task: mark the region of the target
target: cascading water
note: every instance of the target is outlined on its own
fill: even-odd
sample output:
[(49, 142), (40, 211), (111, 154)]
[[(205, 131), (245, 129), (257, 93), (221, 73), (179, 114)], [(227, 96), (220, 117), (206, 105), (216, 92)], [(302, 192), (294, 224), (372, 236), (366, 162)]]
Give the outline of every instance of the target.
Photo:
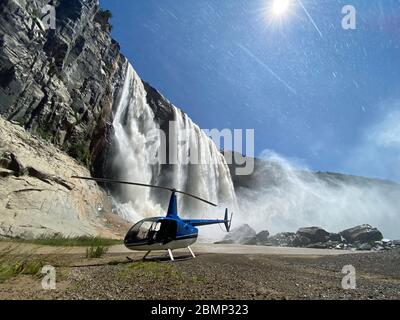
[[(147, 102), (147, 93), (141, 80), (130, 64), (128, 64), (124, 84), (115, 111), (113, 126), (114, 127), (116, 152), (113, 156), (113, 169), (121, 179), (148, 184), (160, 184), (191, 193), (219, 204), (229, 206), (236, 204), (234, 188), (226, 161), (213, 142), (189, 117), (176, 107), (172, 106), (170, 111), (174, 116), (174, 125), (168, 134), (175, 136), (179, 142), (170, 156), (175, 157), (173, 164), (154, 163), (154, 158), (159, 155), (163, 146), (157, 119), (154, 112)], [(118, 213), (128, 220), (134, 222), (146, 217), (165, 214), (167, 194), (160, 198), (157, 193), (150, 189), (128, 186), (120, 186), (114, 194), (114, 200)], [(202, 210), (194, 212), (187, 212), (193, 217), (196, 212), (206, 214), (208, 209), (198, 202), (194, 202), (185, 196), (180, 198), (180, 211), (185, 215), (184, 210)], [(200, 164), (187, 163), (188, 154), (198, 154), (200, 158)]]
[[(175, 154), (177, 155), (176, 161), (177, 165), (173, 166), (173, 183), (183, 190), (196, 195), (200, 195), (204, 198), (216, 203), (230, 205), (234, 204), (235, 200), (235, 194), (230, 174), (229, 169), (223, 156), (206, 134), (196, 125), (192, 121), (189, 117), (176, 107), (172, 107), (175, 114), (175, 124), (174, 133), (178, 141), (185, 141), (186, 145), (179, 144)], [(182, 207), (194, 210), (205, 210), (210, 209), (202, 204), (189, 198), (183, 198)], [(196, 164), (188, 164), (189, 157), (191, 162)], [(187, 153), (190, 149), (190, 155)], [(195, 159), (189, 156), (197, 157)]]
[[(152, 181), (152, 171), (148, 163), (150, 149), (148, 146), (146, 133), (157, 127), (154, 121), (154, 114), (147, 104), (146, 99), (146, 93), (139, 77), (129, 64), (126, 72), (126, 76), (119, 101), (114, 118), (113, 126), (115, 133), (115, 142), (117, 146), (117, 152), (114, 156), (113, 164), (119, 173), (119, 175), (128, 181), (140, 182), (150, 184)], [(131, 187), (119, 187), (120, 197), (126, 201), (120, 202), (116, 201), (116, 205), (120, 214), (126, 219), (132, 221), (137, 221), (144, 216), (160, 214), (161, 208), (152, 202), (150, 198), (150, 190), (145, 188)]]

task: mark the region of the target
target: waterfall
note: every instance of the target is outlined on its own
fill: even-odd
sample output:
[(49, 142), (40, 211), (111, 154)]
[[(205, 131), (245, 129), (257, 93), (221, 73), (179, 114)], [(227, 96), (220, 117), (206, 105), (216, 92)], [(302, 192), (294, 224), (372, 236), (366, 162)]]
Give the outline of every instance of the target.
[[(221, 205), (230, 207), (236, 203), (234, 188), (227, 163), (213, 141), (184, 113), (179, 109), (171, 105), (171, 111), (175, 125), (168, 135), (174, 135), (180, 141), (186, 141), (186, 143), (178, 143), (172, 155), (176, 159), (173, 164), (154, 163), (154, 157), (161, 153), (162, 141), (159, 122), (154, 111), (147, 102), (147, 93), (142, 81), (130, 64), (127, 64), (125, 80), (116, 104), (113, 125), (115, 133), (114, 142), (116, 152), (113, 156), (113, 171), (121, 180), (172, 187), (190, 193)], [(165, 214), (169, 193), (138, 187), (121, 185), (113, 191), (114, 203), (119, 214), (129, 221), (135, 222), (143, 218)], [(183, 216), (199, 217), (199, 214), (208, 214), (210, 208), (197, 201), (185, 196), (179, 196), (180, 211)], [(200, 154), (200, 164), (187, 164), (188, 155)], [(213, 208), (214, 215), (224, 211)]]

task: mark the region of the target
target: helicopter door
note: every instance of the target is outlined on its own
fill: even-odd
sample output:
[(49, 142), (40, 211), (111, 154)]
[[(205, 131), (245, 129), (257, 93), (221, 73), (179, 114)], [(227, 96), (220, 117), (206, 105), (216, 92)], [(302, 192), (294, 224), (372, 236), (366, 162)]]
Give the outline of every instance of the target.
[(147, 239), (152, 243), (152, 242), (157, 241), (157, 236), (161, 228), (161, 223), (159, 222), (153, 222), (149, 230), (147, 235)]
[(157, 241), (160, 242), (168, 242), (173, 240), (176, 238), (177, 228), (177, 222), (174, 220), (164, 220), (162, 221), (161, 222), (161, 226), (159, 231), (157, 234)]

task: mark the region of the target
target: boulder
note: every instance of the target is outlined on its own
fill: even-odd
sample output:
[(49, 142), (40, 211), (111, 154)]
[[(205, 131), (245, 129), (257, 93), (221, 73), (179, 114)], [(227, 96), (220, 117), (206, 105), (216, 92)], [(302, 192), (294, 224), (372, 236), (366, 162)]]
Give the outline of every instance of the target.
[(393, 240), (392, 242), (392, 246), (396, 247), (400, 247), (400, 240)]
[(320, 242), (318, 243), (314, 243), (307, 246), (307, 248), (316, 249), (329, 249), (330, 247), (328, 243), (324, 242), (325, 243)]
[(290, 245), (294, 247), (305, 247), (311, 244), (311, 243), (310, 239), (302, 235), (298, 234), (296, 234), (293, 240), (292, 240)]
[(250, 239), (244, 243), (242, 244), (246, 245), (250, 245), (254, 246), (261, 245), (258, 241), (256, 237), (254, 237)]
[[(372, 250), (391, 250), (396, 247), (393, 242), (393, 241), (386, 239), (381, 240), (383, 241), (375, 241), (372, 245), (372, 243), (367, 244), (370, 245), (372, 248)], [(381, 249), (382, 248), (384, 249)]]
[(328, 237), (329, 239), (327, 240), (334, 242), (342, 242), (344, 240), (340, 234), (336, 233), (330, 233)]
[(323, 229), (318, 227), (310, 227), (306, 228), (302, 228), (297, 231), (296, 235), (299, 236), (307, 238), (310, 240), (310, 243), (321, 243), (325, 242), (329, 240), (330, 233)]
[(338, 244), (334, 247), (334, 249), (341, 250), (346, 250), (352, 247), (345, 243), (340, 243)]
[(364, 251), (368, 251), (372, 250), (373, 247), (371, 247), (373, 246), (367, 243), (364, 243), (360, 245), (357, 248), (357, 250)]
[(279, 233), (273, 236), (268, 239), (268, 245), (279, 246), (284, 247), (288, 246), (292, 246), (292, 244), (295, 238), (296, 238), (296, 234), (294, 233), (287, 232), (283, 233)]
[(268, 240), (270, 235), (269, 231), (266, 230), (261, 232), (256, 235), (256, 238), (259, 244), (269, 243), (268, 242)]
[(256, 235), (256, 231), (247, 224), (244, 224), (239, 227), (234, 229), (220, 242), (217, 243), (219, 244), (224, 243), (228, 243), (245, 244), (253, 239)]
[(329, 241), (325, 243), (327, 246), (327, 248), (332, 249), (336, 249), (339, 244), (340, 246), (341, 242), (337, 241)]
[(269, 231), (266, 230), (259, 233), (255, 236), (246, 242), (245, 245), (258, 245), (260, 246), (269, 244), (269, 235), (270, 235)]
[(342, 231), (340, 234), (348, 243), (356, 243), (354, 242), (366, 243), (378, 241), (382, 241), (383, 237), (382, 233), (377, 229), (367, 224), (365, 224), (353, 228)]

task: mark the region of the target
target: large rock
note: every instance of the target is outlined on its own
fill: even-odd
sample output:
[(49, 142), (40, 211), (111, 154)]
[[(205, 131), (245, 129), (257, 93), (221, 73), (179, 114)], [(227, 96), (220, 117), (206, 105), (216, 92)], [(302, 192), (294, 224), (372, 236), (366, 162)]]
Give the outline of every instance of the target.
[(357, 250), (362, 251), (371, 251), (373, 247), (372, 246), (372, 245), (368, 243), (364, 243), (357, 247)]
[(101, 236), (114, 238), (115, 234), (106, 227), (104, 214), (111, 212), (111, 201), (104, 192), (94, 182), (71, 179), (71, 175), (89, 176), (90, 172), (76, 161), (47, 142), (32, 136), (18, 125), (14, 125), (0, 117), (0, 238), (34, 238), (59, 234), (66, 236)]
[(221, 244), (233, 244), (231, 243), (240, 244), (245, 244), (252, 240), (256, 235), (256, 231), (249, 226), (248, 224), (244, 224), (232, 230), (231, 231), (222, 241), (216, 243)]
[(297, 247), (305, 247), (311, 244), (311, 240), (309, 238), (299, 234), (296, 234), (294, 238), (293, 238), (289, 244), (290, 246)]
[(306, 248), (317, 249), (327, 249), (331, 248), (330, 244), (327, 242), (320, 243), (322, 242), (318, 243), (314, 243), (307, 246), (306, 247)]
[(269, 231), (265, 230), (261, 232), (256, 235), (256, 238), (259, 243), (264, 244), (262, 243), (267, 243), (269, 239), (270, 234)]
[(329, 236), (329, 241), (334, 242), (342, 242), (344, 240), (340, 234), (336, 233), (330, 233)]
[(393, 246), (396, 247), (400, 247), (400, 240), (393, 240), (392, 243)]
[(249, 245), (260, 245), (258, 246), (264, 245), (268, 245), (269, 243), (269, 235), (270, 235), (269, 231), (265, 230), (257, 234), (251, 239), (244, 244)]
[(268, 243), (269, 241), (269, 245), (280, 246), (284, 247), (288, 246), (292, 246), (293, 244), (294, 239), (296, 238), (296, 234), (294, 233), (289, 232), (285, 232), (283, 233), (279, 233), (269, 238)]
[(342, 231), (340, 234), (348, 243), (353, 243), (357, 242), (364, 243), (368, 243), (382, 240), (383, 236), (381, 232), (377, 229), (367, 224), (365, 224), (353, 228)]
[(304, 237), (309, 239), (311, 244), (317, 243), (321, 243), (325, 242), (329, 240), (330, 233), (323, 229), (318, 227), (308, 227), (306, 228), (302, 228), (297, 231), (296, 235), (299, 236)]

